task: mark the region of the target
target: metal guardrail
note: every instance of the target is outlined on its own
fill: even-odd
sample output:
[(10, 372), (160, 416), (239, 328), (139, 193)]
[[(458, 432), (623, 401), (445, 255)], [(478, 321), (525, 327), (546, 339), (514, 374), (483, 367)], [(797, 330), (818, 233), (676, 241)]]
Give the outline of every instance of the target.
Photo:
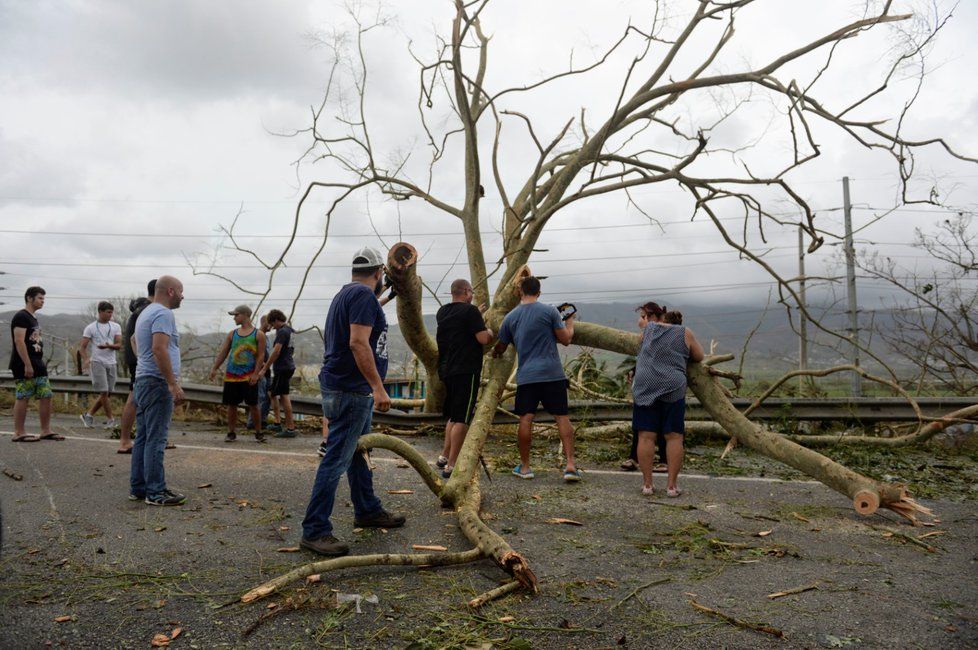
[[(836, 398), (826, 399), (804, 398), (770, 398), (749, 416), (758, 420), (796, 420), (823, 421), (836, 420), (869, 423), (888, 421), (915, 421), (916, 416), (910, 404), (902, 398)], [(571, 415), (576, 419), (586, 419), (593, 422), (626, 421), (631, 419), (631, 406), (627, 404), (590, 401), (570, 401)], [(404, 411), (397, 407), (411, 407), (417, 402), (412, 400), (393, 400), (395, 408), (385, 413), (375, 412), (373, 420), (378, 424), (400, 427), (412, 427), (430, 424), (439, 425), (445, 423), (442, 415)], [(960, 397), (921, 398), (916, 401), (925, 417), (942, 417), (953, 411), (978, 404), (977, 397)], [(50, 380), (54, 392), (85, 394), (95, 393), (88, 376), (51, 376)], [(213, 385), (189, 383), (182, 386), (189, 402), (220, 405), (222, 389)], [(319, 417), (322, 413), (321, 400), (317, 397), (291, 395), (294, 413)], [(687, 400), (687, 420), (710, 420), (709, 416), (695, 398)], [(129, 379), (119, 379), (114, 394), (124, 396), (128, 393)], [(741, 411), (753, 402), (748, 398), (733, 398), (731, 403)], [(13, 378), (8, 374), (0, 374), (0, 387), (13, 388)], [(512, 424), (516, 422), (513, 417), (499, 413), (494, 421), (498, 424)], [(537, 421), (552, 421), (548, 414), (540, 413)]]

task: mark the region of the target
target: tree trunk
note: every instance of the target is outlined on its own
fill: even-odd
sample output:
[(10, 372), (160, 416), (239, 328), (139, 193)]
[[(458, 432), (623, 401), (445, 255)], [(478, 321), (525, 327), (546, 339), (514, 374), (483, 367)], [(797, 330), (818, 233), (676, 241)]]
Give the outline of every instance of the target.
[(425, 412), (440, 412), (444, 398), (444, 387), (438, 375), (438, 353), (436, 341), (426, 330), (422, 313), (422, 285), (416, 269), (418, 260), (417, 251), (411, 244), (400, 242), (390, 247), (387, 266), (388, 275), (397, 293), (396, 306), (399, 328), (407, 343), (424, 367), (427, 375), (425, 405)]
[[(688, 368), (689, 387), (710, 414), (728, 433), (759, 453), (784, 463), (815, 478), (831, 488), (852, 499), (856, 511), (864, 515), (872, 514), (881, 506), (892, 510), (915, 523), (917, 513), (931, 513), (911, 499), (903, 486), (878, 482), (855, 472), (828, 458), (760, 427), (750, 421), (732, 405), (708, 367), (700, 363), (691, 363)], [(639, 335), (592, 324), (580, 323), (575, 325), (574, 343), (633, 355), (637, 354), (640, 340)]]

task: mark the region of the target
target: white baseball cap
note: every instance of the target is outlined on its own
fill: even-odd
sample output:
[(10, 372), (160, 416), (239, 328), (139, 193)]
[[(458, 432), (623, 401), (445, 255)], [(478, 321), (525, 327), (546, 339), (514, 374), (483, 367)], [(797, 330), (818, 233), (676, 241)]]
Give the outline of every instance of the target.
[(352, 269), (360, 269), (378, 267), (383, 266), (385, 262), (380, 252), (373, 248), (365, 246), (358, 250), (353, 257)]

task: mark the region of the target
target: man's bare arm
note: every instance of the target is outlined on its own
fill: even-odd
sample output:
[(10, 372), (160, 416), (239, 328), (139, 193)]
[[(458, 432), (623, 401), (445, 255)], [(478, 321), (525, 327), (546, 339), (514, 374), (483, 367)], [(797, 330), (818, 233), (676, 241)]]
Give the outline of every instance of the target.
[(359, 370), (367, 381), (373, 391), (376, 409), (383, 412), (390, 408), (390, 400), (376, 367), (373, 351), (369, 339), (373, 326), (350, 323), (350, 347)]
[(259, 374), (263, 374), (268, 371), (268, 369), (272, 367), (274, 363), (279, 357), (283, 348), (281, 343), (273, 344), (273, 349), (268, 358), (264, 363)]
[(687, 328), (685, 332), (685, 339), (690, 352), (690, 361), (699, 362), (703, 360), (705, 356), (704, 350), (696, 338), (692, 331)]
[(168, 351), (170, 336), (164, 333), (157, 332), (153, 333), (152, 344), (152, 351), (153, 357), (161, 374), (168, 385), (172, 386), (177, 384)]
[[(25, 368), (25, 373), (28, 378), (33, 377), (33, 367), (30, 360), (26, 343), (26, 338), (27, 328), (15, 327), (13, 330), (14, 342), (15, 348), (23, 363)], [(29, 368), (30, 372), (26, 373)]]
[[(222, 344), (215, 359), (215, 361), (209, 374), (209, 378), (212, 380), (229, 353), (233, 334), (233, 332), (229, 332)], [(154, 336), (154, 354), (155, 352), (155, 334)]]
[(574, 317), (572, 316), (566, 320), (564, 328), (555, 329), (554, 332), (557, 339), (562, 345), (566, 346), (570, 345), (574, 335)]
[(491, 329), (488, 328), (484, 330), (475, 334), (475, 338), (480, 345), (488, 345), (492, 341), (493, 337), (493, 333)]
[(493, 358), (497, 358), (503, 355), (508, 347), (509, 345), (500, 341), (493, 347), (492, 354)]
[(82, 337), (79, 343), (79, 351), (82, 361), (83, 366), (87, 366), (90, 361), (90, 356), (88, 352), (88, 347), (91, 341), (91, 339), (87, 337)]

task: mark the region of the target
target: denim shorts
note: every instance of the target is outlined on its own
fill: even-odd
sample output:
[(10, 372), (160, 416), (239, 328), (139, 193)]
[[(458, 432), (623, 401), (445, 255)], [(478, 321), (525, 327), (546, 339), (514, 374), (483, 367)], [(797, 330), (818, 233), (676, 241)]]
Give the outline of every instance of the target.
[(654, 401), (652, 405), (647, 406), (633, 405), (633, 416), (632, 425), (633, 431), (645, 431), (664, 434), (669, 433), (675, 433), (684, 434), (685, 414), (685, 398), (672, 402)]

